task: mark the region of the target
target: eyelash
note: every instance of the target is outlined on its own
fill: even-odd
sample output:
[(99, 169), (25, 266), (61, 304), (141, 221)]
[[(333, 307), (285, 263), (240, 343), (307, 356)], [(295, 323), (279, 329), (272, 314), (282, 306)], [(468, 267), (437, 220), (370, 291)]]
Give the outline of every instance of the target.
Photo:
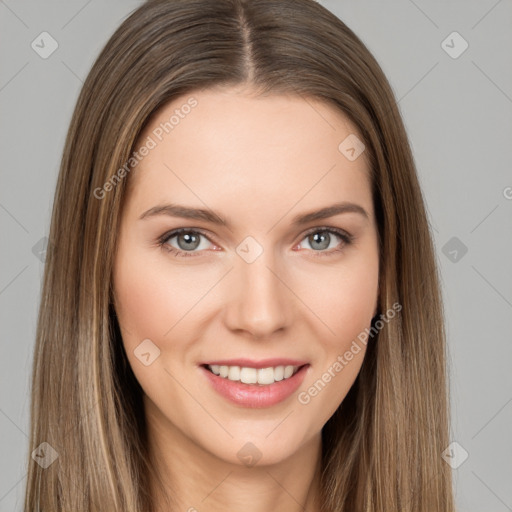
[[(211, 241), (204, 231), (199, 229), (187, 228), (180, 228), (169, 232), (167, 232), (158, 239), (158, 245), (163, 249), (179, 258), (184, 257), (195, 257), (199, 253), (187, 251), (182, 251), (170, 246), (167, 242), (175, 236), (185, 232), (188, 233), (199, 234)], [(309, 235), (315, 233), (328, 233), (337, 235), (343, 242), (340, 248), (332, 249), (329, 251), (312, 251), (315, 253), (315, 257), (322, 257), (329, 256), (344, 250), (345, 246), (352, 244), (354, 237), (341, 229), (328, 227), (321, 227), (317, 228), (314, 228), (306, 232), (301, 240), (301, 241)]]

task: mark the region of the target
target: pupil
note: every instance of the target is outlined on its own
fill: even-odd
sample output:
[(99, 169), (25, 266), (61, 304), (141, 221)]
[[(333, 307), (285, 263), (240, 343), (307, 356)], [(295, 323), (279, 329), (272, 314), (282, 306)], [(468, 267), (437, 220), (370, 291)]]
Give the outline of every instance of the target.
[[(328, 247), (329, 246), (330, 238), (329, 234), (325, 232), (318, 232), (311, 236), (310, 237), (310, 242), (312, 238), (312, 246), (314, 246), (313, 244), (319, 243), (320, 245), (319, 249), (324, 249)], [(317, 233), (325, 233), (321, 235)], [(323, 239), (321, 240), (319, 242), (319, 239)]]
[[(198, 237), (195, 235), (189, 233), (185, 233), (178, 237), (178, 242), (181, 248), (188, 249), (195, 249), (198, 245)], [(192, 247), (188, 246), (182, 247), (182, 245), (180, 242), (181, 238), (185, 239), (185, 244), (190, 244), (194, 245)]]
[[(196, 235), (189, 233), (184, 233), (178, 237), (179, 244), (181, 248), (188, 249), (193, 249), (197, 248), (198, 244), (198, 238)], [(325, 232), (317, 232), (309, 237), (312, 247), (315, 244), (319, 244), (318, 249), (324, 249), (329, 246), (330, 238), (329, 234)], [(189, 245), (188, 247), (182, 247), (180, 240), (183, 238), (185, 241), (185, 245)], [(189, 246), (192, 244), (192, 247)]]

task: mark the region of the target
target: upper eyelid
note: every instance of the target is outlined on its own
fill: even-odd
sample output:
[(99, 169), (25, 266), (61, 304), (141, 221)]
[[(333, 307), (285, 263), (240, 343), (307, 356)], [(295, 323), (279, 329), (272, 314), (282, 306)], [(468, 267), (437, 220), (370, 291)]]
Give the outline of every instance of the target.
[[(216, 244), (215, 240), (211, 240), (210, 235), (205, 231), (200, 228), (190, 228), (177, 228), (168, 232), (163, 235), (159, 239), (162, 243), (166, 243), (171, 239), (183, 232), (192, 232), (197, 233), (203, 236), (208, 239), (211, 243)], [(330, 231), (341, 238), (343, 234), (348, 238), (351, 239), (354, 237), (344, 229), (320, 225), (307, 229), (302, 235), (301, 241), (307, 236), (311, 233), (325, 231)]]
[(183, 232), (188, 232), (197, 233), (203, 236), (208, 239), (212, 243), (216, 243), (211, 240), (210, 236), (206, 232), (199, 228), (176, 228), (178, 229), (171, 230), (163, 234), (159, 239), (161, 241), (167, 241)]

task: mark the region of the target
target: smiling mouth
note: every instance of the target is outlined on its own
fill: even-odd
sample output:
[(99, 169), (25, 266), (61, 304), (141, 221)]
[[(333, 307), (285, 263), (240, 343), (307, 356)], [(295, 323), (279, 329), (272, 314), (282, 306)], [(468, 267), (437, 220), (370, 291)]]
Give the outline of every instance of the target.
[(292, 377), (302, 368), (307, 365), (294, 366), (292, 365), (280, 365), (272, 367), (260, 368), (233, 366), (209, 364), (204, 364), (203, 367), (215, 375), (230, 381), (262, 386), (270, 385), (280, 381), (284, 381)]

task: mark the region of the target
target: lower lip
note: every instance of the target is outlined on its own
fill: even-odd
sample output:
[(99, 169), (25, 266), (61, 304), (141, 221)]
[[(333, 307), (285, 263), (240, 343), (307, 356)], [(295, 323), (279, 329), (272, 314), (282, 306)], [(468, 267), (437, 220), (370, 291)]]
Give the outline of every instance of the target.
[(260, 408), (269, 407), (281, 402), (294, 393), (302, 383), (306, 374), (309, 364), (302, 366), (292, 377), (268, 385), (246, 384), (239, 381), (234, 381), (218, 376), (203, 366), (200, 367), (202, 371), (212, 386), (218, 393), (232, 402), (243, 407), (256, 408)]

